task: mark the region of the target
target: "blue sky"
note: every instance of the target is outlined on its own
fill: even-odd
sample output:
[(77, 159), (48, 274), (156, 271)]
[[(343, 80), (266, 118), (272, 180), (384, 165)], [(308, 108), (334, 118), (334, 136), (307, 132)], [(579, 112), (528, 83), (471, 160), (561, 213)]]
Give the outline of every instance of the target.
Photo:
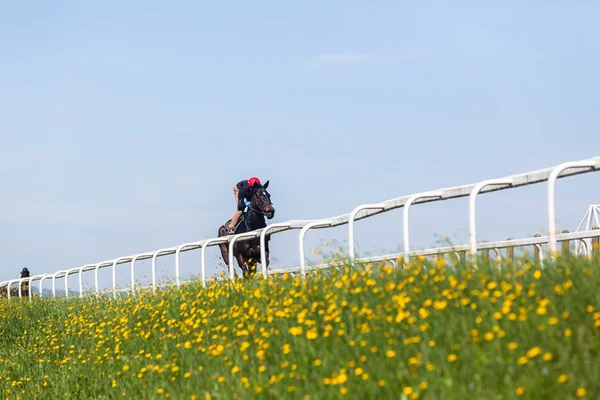
[[(255, 175), (270, 182), (277, 213), (274, 222), (339, 215), (362, 203), (376, 202), (406, 194), (522, 172), (599, 154), (600, 96), (600, 5), (592, 2), (400, 2), (233, 2), (95, 2), (58, 1), (43, 3), (27, 1), (0, 5), (0, 172), (3, 190), (0, 199), (0, 239), (3, 256), (0, 281), (17, 275), (23, 265), (35, 273), (48, 272), (215, 236), (219, 227), (234, 211), (231, 188), (236, 181)], [(545, 186), (538, 185), (485, 196), (480, 203), (479, 236), (488, 240), (527, 236), (545, 228)], [(467, 199), (415, 207), (413, 246), (421, 248), (435, 243), (434, 234), (449, 235), (456, 242), (467, 243)], [(560, 182), (558, 198), (559, 227), (574, 230), (590, 203), (600, 203), (599, 175), (590, 174)], [(397, 250), (402, 242), (400, 210), (360, 223), (357, 239), (363, 251)], [(274, 267), (297, 264), (296, 233), (286, 233), (273, 242)], [(345, 239), (344, 229), (309, 234), (312, 247), (322, 238)], [(198, 271), (198, 254), (185, 255), (185, 274)], [(172, 271), (173, 258), (159, 261), (161, 271)]]

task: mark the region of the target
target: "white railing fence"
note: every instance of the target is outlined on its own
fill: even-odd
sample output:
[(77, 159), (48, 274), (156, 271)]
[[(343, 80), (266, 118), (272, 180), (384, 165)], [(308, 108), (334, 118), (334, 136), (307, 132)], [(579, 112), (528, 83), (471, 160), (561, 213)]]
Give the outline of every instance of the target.
[[(600, 238), (600, 230), (594, 229), (571, 233), (559, 234), (556, 228), (555, 186), (558, 179), (600, 170), (600, 156), (564, 163), (550, 168), (459, 186), (394, 198), (380, 203), (359, 205), (349, 213), (334, 217), (316, 220), (294, 220), (270, 225), (263, 229), (247, 233), (186, 243), (173, 247), (142, 253), (46, 274), (0, 282), (0, 290), (5, 290), (10, 299), (12, 284), (18, 284), (18, 296), (22, 298), (21, 283), (29, 281), (28, 294), (31, 300), (33, 283), (39, 280), (39, 294), (42, 295), (42, 286), (45, 279), (52, 280), (52, 293), (56, 298), (56, 279), (64, 278), (65, 297), (69, 297), (68, 276), (78, 274), (79, 296), (83, 297), (83, 273), (93, 271), (95, 292), (99, 293), (98, 270), (112, 267), (112, 292), (115, 299), (123, 290), (116, 287), (116, 267), (122, 264), (130, 264), (131, 288), (127, 290), (135, 294), (136, 286), (135, 266), (138, 261), (151, 259), (152, 289), (157, 290), (160, 286), (156, 279), (156, 262), (158, 257), (175, 254), (174, 276), (177, 287), (184, 283), (180, 278), (180, 256), (182, 252), (200, 250), (200, 278), (204, 285), (215, 277), (206, 277), (206, 248), (223, 244), (229, 244), (229, 278), (234, 279), (236, 275), (232, 248), (238, 240), (260, 239), (262, 260), (266, 260), (265, 249), (266, 236), (290, 230), (300, 229), (298, 240), (299, 268), (267, 270), (264, 261), (261, 266), (262, 277), (286, 272), (298, 273), (305, 278), (308, 271), (336, 266), (328, 264), (307, 267), (305, 256), (305, 237), (309, 230), (348, 225), (349, 247), (349, 262), (393, 261), (401, 257), (408, 259), (413, 256), (428, 256), (461, 253), (473, 260), (478, 251), (494, 251), (497, 258), (501, 256), (498, 249), (532, 245), (542, 259), (541, 246), (547, 243), (548, 257), (553, 258), (557, 253), (557, 242), (576, 241), (577, 245), (576, 255), (580, 255), (580, 245), (586, 257), (592, 257), (592, 247), (588, 240)], [(547, 202), (548, 236), (478, 244), (476, 231), (477, 225), (476, 200), (479, 195), (496, 191), (511, 189), (547, 181)], [(441, 247), (415, 251), (410, 251), (410, 235), (409, 212), (413, 205), (469, 196), (469, 244), (452, 247)], [(404, 252), (357, 259), (354, 239), (356, 221), (402, 207), (404, 213), (403, 226)]]

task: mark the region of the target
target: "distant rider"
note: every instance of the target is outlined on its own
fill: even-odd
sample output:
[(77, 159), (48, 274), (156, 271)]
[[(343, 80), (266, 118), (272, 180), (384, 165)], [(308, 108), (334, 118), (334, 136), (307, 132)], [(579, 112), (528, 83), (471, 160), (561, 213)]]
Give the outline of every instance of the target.
[[(21, 284), (21, 291), (24, 296), (28, 296), (29, 285), (29, 281), (23, 281)], [(30, 277), (30, 273), (27, 267), (24, 267), (20, 273), (19, 277), (21, 279)]]
[(20, 279), (30, 277), (30, 273), (27, 267), (24, 267), (20, 273)]

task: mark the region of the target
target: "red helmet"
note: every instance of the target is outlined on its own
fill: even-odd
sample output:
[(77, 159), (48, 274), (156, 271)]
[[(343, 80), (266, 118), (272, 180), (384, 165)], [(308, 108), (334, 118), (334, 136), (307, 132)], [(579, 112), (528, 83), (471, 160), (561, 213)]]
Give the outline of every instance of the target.
[(260, 181), (257, 177), (253, 177), (248, 180), (248, 186), (252, 188), (255, 184), (259, 185), (260, 187), (261, 183)]

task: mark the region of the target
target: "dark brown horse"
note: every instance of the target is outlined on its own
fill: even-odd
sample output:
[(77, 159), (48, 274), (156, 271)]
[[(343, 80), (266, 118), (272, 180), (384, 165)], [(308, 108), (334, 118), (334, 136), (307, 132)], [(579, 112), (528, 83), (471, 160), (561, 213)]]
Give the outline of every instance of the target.
[[(268, 180), (264, 185), (255, 187), (248, 211), (241, 218), (236, 229), (235, 234), (239, 234), (252, 231), (266, 227), (265, 215), (267, 219), (273, 219), (276, 210), (271, 202), (271, 196), (267, 191), (269, 184)], [(269, 264), (269, 249), (268, 245), (270, 238), (268, 234), (265, 240), (265, 249), (267, 261), (261, 260), (260, 243), (260, 238), (255, 238), (244, 240), (239, 240), (234, 244), (233, 251), (234, 257), (243, 273), (244, 277), (255, 274), (257, 263), (261, 263), (266, 262), (267, 268)], [(224, 262), (229, 267), (229, 244), (219, 245)], [(231, 220), (229, 220), (218, 229), (218, 237), (227, 236), (227, 227)]]
[[(29, 297), (29, 284), (31, 284), (27, 281), (23, 281), (21, 284), (21, 297)], [(10, 288), (10, 294), (11, 298), (18, 298), (19, 296), (19, 287), (13, 284)], [(0, 287), (0, 298), (6, 298), (8, 297), (7, 292), (7, 285), (4, 285)]]

